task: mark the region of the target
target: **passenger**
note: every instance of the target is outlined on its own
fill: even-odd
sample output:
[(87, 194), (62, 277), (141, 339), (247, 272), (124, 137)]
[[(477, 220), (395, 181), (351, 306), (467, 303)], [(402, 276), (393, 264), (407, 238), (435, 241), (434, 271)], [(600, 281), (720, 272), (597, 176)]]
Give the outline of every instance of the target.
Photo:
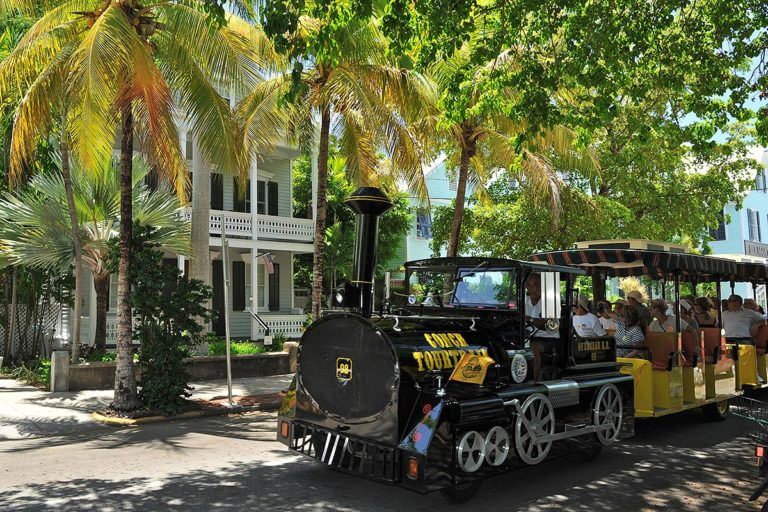
[(642, 293), (636, 289), (627, 294), (627, 305), (638, 310), (638, 313), (640, 317), (640, 324), (645, 332), (653, 319), (651, 312), (643, 303), (644, 298)]
[[(648, 332), (677, 332), (676, 318), (674, 315), (668, 314), (668, 305), (666, 301), (662, 299), (655, 299), (651, 305), (651, 312), (654, 318), (648, 328)], [(686, 330), (690, 330), (696, 335), (696, 330), (690, 327), (688, 323), (681, 318), (680, 321), (680, 333)]]
[(538, 381), (541, 377), (542, 355), (545, 352), (554, 352), (559, 346), (559, 331), (548, 331), (545, 326), (547, 319), (542, 318), (541, 295), (541, 280), (540, 275), (536, 273), (532, 273), (526, 282), (525, 287), (527, 297), (525, 307), (526, 321), (536, 329), (533, 333), (531, 341), (531, 347), (534, 357), (534, 379)]
[(748, 298), (744, 300), (744, 309), (752, 310), (764, 316), (764, 314), (761, 310), (761, 308), (757, 303), (755, 299), (751, 298)]
[(712, 314), (713, 309), (711, 301), (706, 297), (699, 297), (694, 304), (694, 315), (699, 327), (717, 327), (717, 316)]
[(693, 329), (698, 333), (699, 325), (694, 313), (693, 314), (693, 310), (692, 303), (688, 300), (684, 299), (680, 301), (681, 320), (684, 321)]
[(611, 335), (615, 332), (616, 328), (616, 323), (609, 315), (613, 312), (611, 303), (606, 300), (602, 300), (598, 302), (597, 315), (603, 328)]
[(581, 337), (588, 338), (606, 336), (607, 332), (603, 327), (598, 317), (589, 311), (589, 301), (586, 296), (579, 296), (577, 305), (572, 306), (575, 308), (572, 320), (575, 331)]
[(729, 297), (728, 301), (728, 310), (723, 312), (722, 316), (723, 326), (726, 338), (755, 338), (758, 328), (766, 324), (766, 319), (756, 311), (743, 308), (743, 300), (741, 296), (734, 294)]
[(623, 309), (627, 304), (627, 301), (623, 299), (619, 299), (615, 301), (614, 312), (621, 317)]
[(614, 336), (616, 343), (617, 357), (636, 357), (641, 354), (642, 344), (644, 341), (644, 334), (638, 309), (633, 307), (624, 307), (622, 316), (612, 315), (616, 322), (617, 328)]

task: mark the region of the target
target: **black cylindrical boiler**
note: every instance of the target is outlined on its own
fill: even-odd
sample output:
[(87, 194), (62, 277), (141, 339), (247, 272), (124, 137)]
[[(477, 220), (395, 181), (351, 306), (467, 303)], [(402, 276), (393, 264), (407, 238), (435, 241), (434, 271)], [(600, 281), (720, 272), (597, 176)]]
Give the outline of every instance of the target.
[(389, 199), (380, 189), (373, 187), (361, 187), (354, 191), (345, 202), (356, 214), (354, 257), (351, 283), (359, 289), (359, 311), (364, 316), (370, 316), (373, 302), (372, 291), (376, 262), (378, 222), (380, 216), (394, 206)]

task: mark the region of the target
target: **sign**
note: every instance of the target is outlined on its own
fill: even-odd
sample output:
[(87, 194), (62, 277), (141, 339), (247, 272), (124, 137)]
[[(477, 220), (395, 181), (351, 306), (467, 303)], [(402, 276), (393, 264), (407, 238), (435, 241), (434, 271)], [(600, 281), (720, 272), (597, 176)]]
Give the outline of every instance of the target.
[(336, 379), (343, 383), (352, 379), (352, 360), (348, 358), (341, 357), (336, 359)]
[(768, 244), (766, 244), (750, 241), (745, 241), (745, 254), (751, 256), (755, 256), (764, 258), (768, 258)]

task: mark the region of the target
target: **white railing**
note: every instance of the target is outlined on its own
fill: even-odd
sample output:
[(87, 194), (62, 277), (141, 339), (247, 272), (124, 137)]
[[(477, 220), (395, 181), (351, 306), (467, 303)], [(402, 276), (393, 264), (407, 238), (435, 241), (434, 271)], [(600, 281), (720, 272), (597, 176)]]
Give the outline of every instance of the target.
[(257, 215), (258, 223), (258, 238), (267, 239), (273, 239), (297, 241), (313, 241), (315, 232), (314, 221), (310, 219), (294, 218), (263, 215)]
[[(308, 219), (263, 215), (256, 215), (258, 229), (257, 238), (263, 239), (287, 241), (310, 242), (314, 241), (314, 220)], [(253, 215), (248, 213), (211, 210), (209, 217), (209, 234), (220, 235), (223, 221), (225, 230), (227, 236), (232, 236), (248, 238), (253, 238)], [(191, 221), (191, 208), (185, 208), (182, 212), (182, 216), (186, 221)]]
[[(289, 338), (299, 338), (303, 332), (303, 325), (306, 320), (306, 315), (282, 315), (260, 314), (261, 319), (269, 326), (271, 335), (282, 334)], [(264, 330), (261, 326), (257, 324), (256, 338), (264, 338)]]

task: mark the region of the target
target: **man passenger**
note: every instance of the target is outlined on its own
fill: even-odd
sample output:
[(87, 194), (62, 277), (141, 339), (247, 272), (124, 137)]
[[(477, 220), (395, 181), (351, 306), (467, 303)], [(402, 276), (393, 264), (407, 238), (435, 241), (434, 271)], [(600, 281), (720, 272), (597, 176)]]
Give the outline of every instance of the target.
[(724, 328), (726, 338), (749, 338), (754, 339), (757, 333), (758, 328), (766, 324), (766, 320), (759, 312), (743, 308), (743, 300), (741, 296), (734, 294), (729, 297), (728, 302), (728, 309), (722, 313), (722, 327)]
[(574, 307), (573, 316), (573, 328), (580, 337), (585, 338), (595, 338), (609, 334), (603, 328), (603, 324), (600, 323), (600, 319), (589, 311), (589, 300), (583, 295), (579, 295), (579, 299)]
[(560, 339), (560, 334), (559, 330), (553, 331), (546, 330), (546, 323), (547, 319), (542, 318), (541, 295), (541, 276), (537, 273), (532, 273), (529, 277), (525, 284), (526, 294), (525, 313), (526, 317), (526, 321), (536, 329), (531, 340), (531, 347), (534, 357), (534, 376), (535, 380), (540, 380), (541, 376), (542, 354), (546, 351), (551, 352), (559, 347)]
[[(651, 304), (651, 312), (654, 318), (648, 327), (648, 332), (677, 332), (676, 316), (667, 314), (668, 306), (667, 302), (662, 299), (656, 299)], [(695, 336), (697, 334), (695, 329), (689, 325), (686, 321), (680, 318), (680, 332), (687, 330), (691, 330)]]

